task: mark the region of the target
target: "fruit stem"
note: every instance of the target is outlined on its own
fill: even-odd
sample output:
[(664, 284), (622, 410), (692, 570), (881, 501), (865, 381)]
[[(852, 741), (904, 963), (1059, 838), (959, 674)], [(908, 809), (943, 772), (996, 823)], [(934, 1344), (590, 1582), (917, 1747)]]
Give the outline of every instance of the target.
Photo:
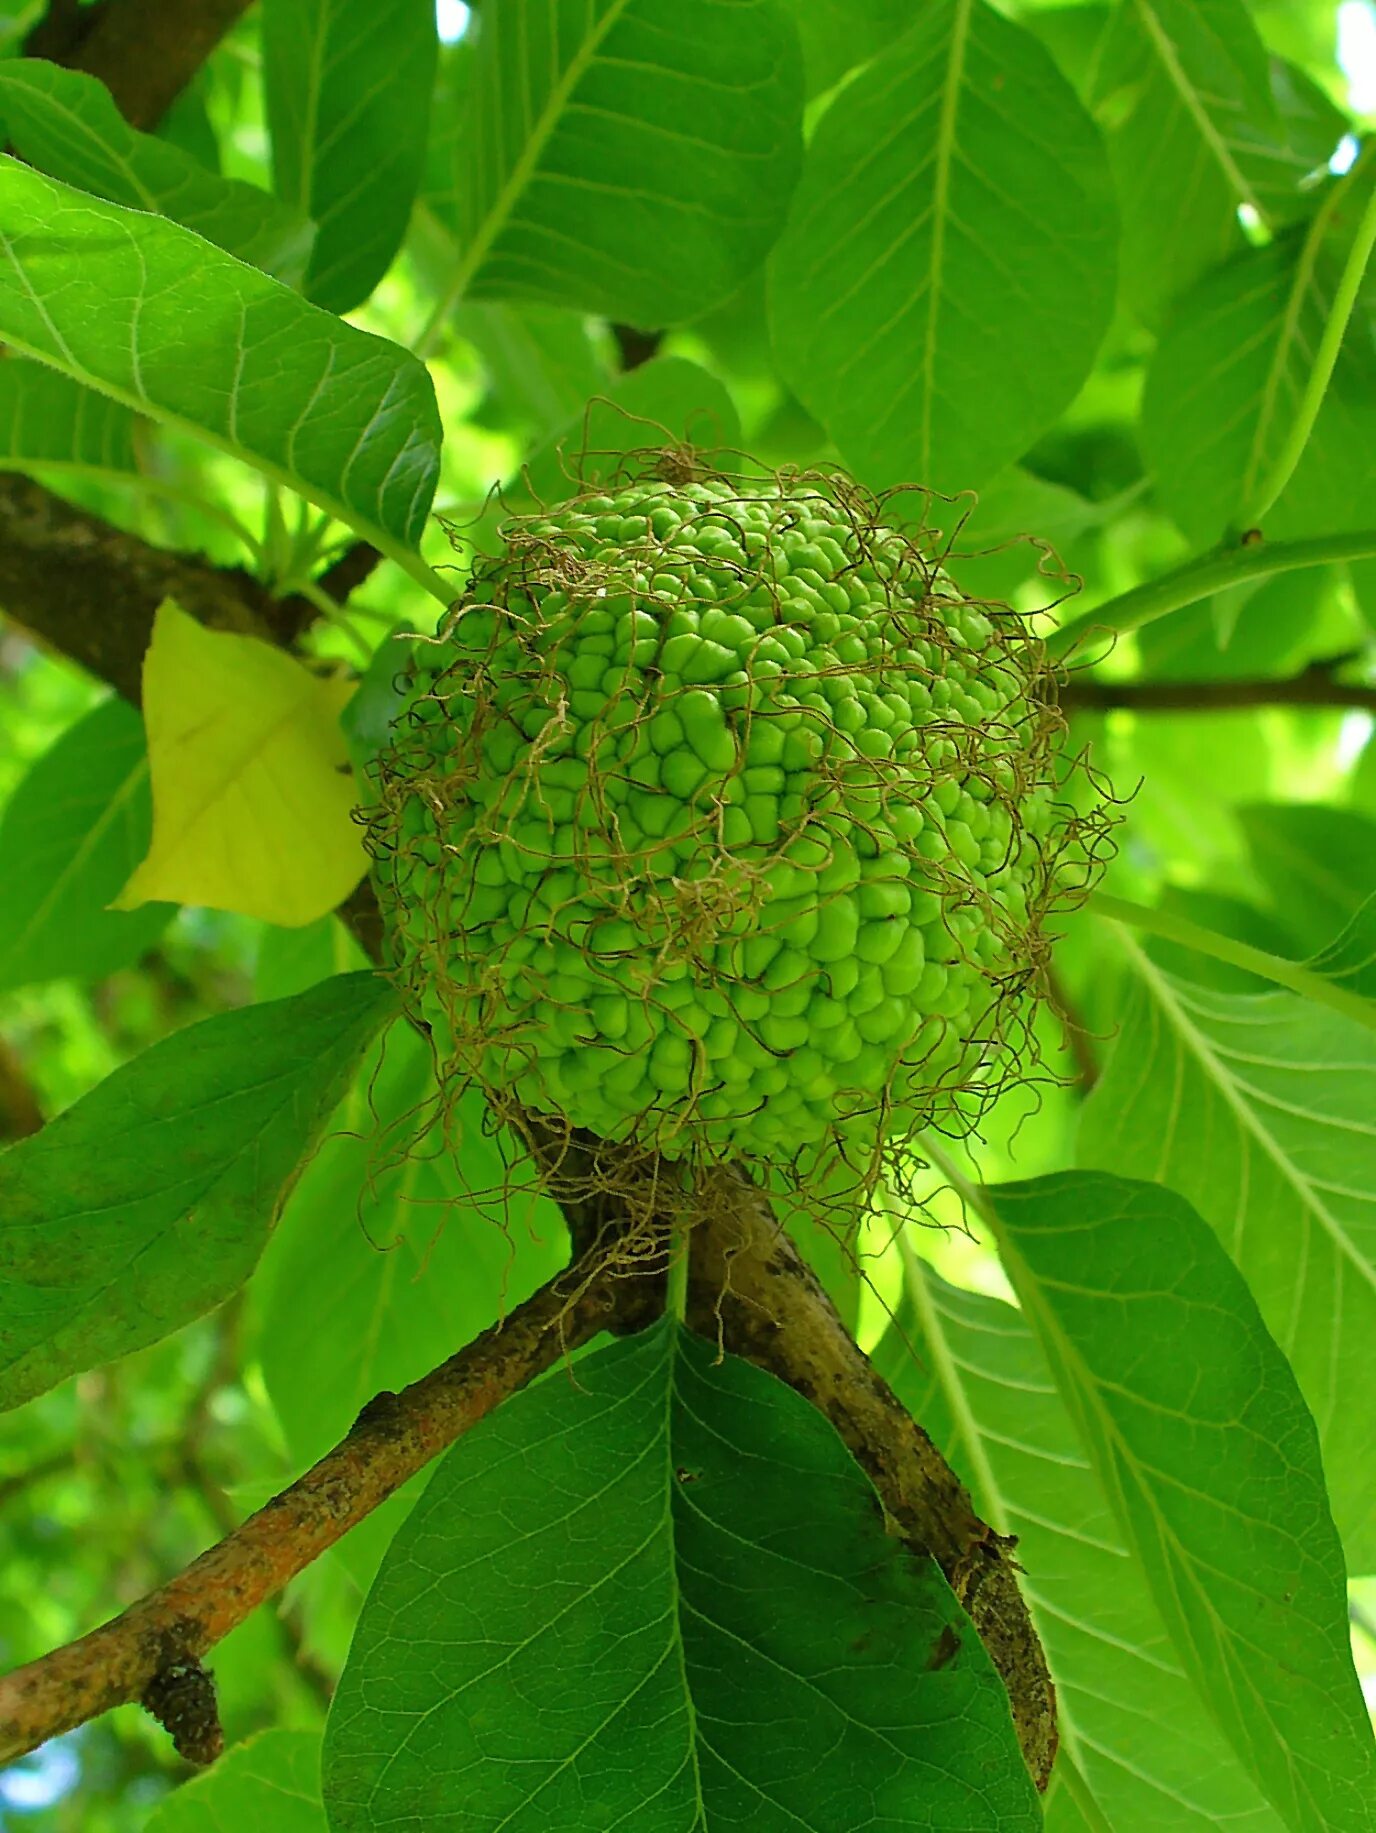
[[(684, 1212), (674, 1216), (671, 1226), (665, 1304), (666, 1313), (683, 1323), (686, 1319), (691, 1250), (691, 1225)], [(692, 1191), (692, 1174), (685, 1166), (683, 1176), (685, 1193)]]

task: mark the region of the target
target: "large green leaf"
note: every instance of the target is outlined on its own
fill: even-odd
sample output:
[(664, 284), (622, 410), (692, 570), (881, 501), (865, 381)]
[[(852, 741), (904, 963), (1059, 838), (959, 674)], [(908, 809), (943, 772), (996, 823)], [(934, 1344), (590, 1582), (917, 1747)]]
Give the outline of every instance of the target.
[(424, 168), (437, 47), (434, 0), (262, 0), (263, 80), (277, 192), (318, 225), (304, 287), (311, 300), (338, 313), (353, 309), (373, 291), (399, 248)]
[(319, 1785), (320, 1737), (317, 1731), (272, 1729), (232, 1747), (211, 1769), (184, 1782), (160, 1802), (146, 1824), (146, 1833), (243, 1833), (254, 1827), (262, 1833), (327, 1833)]
[(1105, 131), (1123, 218), (1122, 264), (1125, 299), (1149, 319), (1243, 242), (1237, 211), (1244, 204), (1265, 218), (1273, 190), (1293, 192), (1305, 170), (1290, 161), (1272, 89), (1266, 51), (1243, 0), (1119, 0), (1097, 53), (1089, 100)]
[(916, 1256), (910, 1256), (903, 1300), (874, 1360), (911, 1413), (923, 1423), (969, 1486), (981, 1515), (1000, 1531), (1016, 1534), (1024, 1588), (1053, 1673), (1063, 1748), (1046, 1806), (1049, 1833), (1067, 1833), (1078, 1824), (1063, 1768), (1073, 1760), (1110, 1833), (1204, 1833), (1224, 1825), (1244, 1833), (1278, 1833), (1280, 1824), (1238, 1764), (1180, 1668), (1140, 1570), (1136, 1569), (1055, 1387), (1045, 1358), (1021, 1312), (1003, 1301), (951, 1286)]
[[(135, 961), (150, 947), (175, 913), (174, 905), (156, 903), (128, 913), (106, 908), (146, 852), (152, 826), (143, 724), (132, 707), (111, 698), (69, 729), (34, 765), (16, 789), (0, 821), (0, 989), (68, 976), (90, 982)], [(0, 394), (6, 373), (16, 362), (0, 362)]]
[(464, 251), (454, 289), (476, 298), (533, 298), (595, 311), (649, 328), (693, 315), (725, 297), (763, 257), (779, 231), (799, 164), (802, 76), (796, 32), (776, 0), (699, 0), (688, 10), (677, 0), (508, 0), (480, 14), (471, 74), (469, 127), (461, 152)]
[(1080, 1171), (989, 1191), (1005, 1266), (1129, 1546), (1146, 1578), (1175, 1650), (1239, 1758), (1292, 1833), (1370, 1833), (1376, 1790), (1376, 1747), (1349, 1650), (1344, 1555), (1329, 1511), (1315, 1425), (1243, 1279), (1205, 1223), (1182, 1198), (1158, 1186)]
[(470, 303), (454, 314), (452, 328), (477, 348), (503, 418), (525, 424), (537, 437), (566, 426), (581, 414), (588, 398), (604, 389), (610, 380), (605, 363), (599, 359), (585, 314), (539, 304)]
[[(1334, 300), (1343, 258), (1371, 175), (1359, 170), (1330, 190), (1311, 223), (1243, 252), (1210, 274), (1178, 302), (1148, 371), (1142, 409), (1142, 440), (1161, 502), (1186, 534), (1201, 544), (1216, 540), (1249, 513), (1299, 407)], [(1295, 473), (1266, 519), (1267, 536), (1286, 537), (1369, 525), (1376, 478), (1376, 359), (1367, 312), (1359, 307), (1344, 339), (1312, 433)]]
[(192, 157), (157, 137), (135, 131), (124, 120), (107, 89), (93, 77), (27, 57), (0, 64), (0, 118), (17, 153), (57, 179), (109, 201), (166, 216), (241, 259), (294, 284), (304, 271), (312, 234), (309, 222), (251, 184), (218, 177)]
[(1355, 1571), (1376, 1569), (1376, 1501), (1367, 1464), (1376, 1435), (1376, 1385), (1370, 1378), (1370, 1351), (1376, 1328), (1376, 1047), (1370, 1031), (1335, 1012), (1282, 991), (1253, 996), (1221, 994), (1169, 977), (1125, 934), (1119, 934), (1137, 982), (1104, 1074), (1084, 1111), (1079, 1152), (1083, 1163), (1161, 1181), (1182, 1194), (1210, 1222), (1246, 1277), (1273, 1335), (1289, 1359), (1319, 1426), (1333, 1505)]
[(134, 417), (126, 406), (80, 385), (43, 364), (28, 358), (12, 356), (0, 364), (0, 469), (25, 469), (36, 466), (131, 473), (134, 467), (133, 440)]
[(753, 1833), (849, 1833), (854, 1827), (1033, 1830), (1041, 1816), (1014, 1737), (1006, 1695), (981, 1644), (932, 1562), (913, 1560), (887, 1532), (871, 1487), (822, 1417), (789, 1388), (666, 1321), (578, 1362), (575, 1379), (559, 1372), (508, 1402), (450, 1452), (394, 1543), (366, 1605), (326, 1731), (325, 1802), (335, 1833), (423, 1824), (433, 1833), (502, 1826), (511, 1833), (750, 1828)]
[(943, 0), (921, 9), (916, 26), (840, 93), (817, 126), (786, 231), (771, 258), (770, 290), (773, 337), (784, 378), (830, 433), (846, 462), (872, 484), (910, 479), (943, 491), (977, 487), (1024, 451), (1056, 418), (1088, 374), (1113, 304), (1116, 231), (1107, 163), (1096, 128), (1038, 40), (979, 0)]
[(808, 96), (824, 93), (857, 65), (868, 61), (898, 36), (911, 22), (913, 11), (911, 0), (787, 0), (795, 18), (803, 51)]
[(483, 1128), (483, 1104), (476, 1094), (463, 1102), (449, 1147), (435, 1130), (414, 1137), (435, 1093), (429, 1053), (412, 1033), (397, 1026), (359, 1071), (321, 1149), (294, 1190), (260, 1272), (271, 1288), (263, 1316), (261, 1357), (264, 1379), (294, 1457), (308, 1462), (344, 1436), (363, 1404), (380, 1390), (397, 1391), (436, 1366), (559, 1270), (567, 1260), (567, 1238), (558, 1210), (534, 1190), (530, 1168), (509, 1167)]
[(373, 1034), (395, 1011), (395, 995), (378, 975), (360, 974), (336, 978), (292, 1000), (247, 1008), (205, 1020), (151, 1047), (36, 1135), (11, 1147), (0, 1160), (0, 1402), (15, 1405), (67, 1376), (156, 1341), (225, 1298), (250, 1274), (285, 1199)]
[(419, 543), (437, 476), (440, 427), (432, 386), (423, 365), (394, 346), (333, 319), (268, 277), (164, 218), (97, 200), (0, 156), (0, 340), (158, 420), (190, 431), (288, 484), (401, 560)]

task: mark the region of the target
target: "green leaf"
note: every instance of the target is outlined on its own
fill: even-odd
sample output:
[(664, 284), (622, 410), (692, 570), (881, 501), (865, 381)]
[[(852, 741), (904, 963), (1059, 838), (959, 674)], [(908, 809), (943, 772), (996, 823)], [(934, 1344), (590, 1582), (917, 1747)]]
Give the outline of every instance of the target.
[(337, 313), (352, 310), (366, 299), (391, 264), (403, 237), (425, 164), (431, 96), (435, 78), (437, 42), (433, 0), (264, 0), (262, 11), (263, 80), (277, 193), (318, 226), (304, 285), (308, 298)]
[(1157, 1186), (1091, 1173), (1069, 1173), (988, 1192), (1005, 1266), (1183, 1664), (1239, 1757), (1293, 1833), (1369, 1833), (1376, 1790), (1376, 1748), (1349, 1651), (1344, 1555), (1328, 1509), (1316, 1432), (1286, 1361), (1265, 1328), (1248, 1288), (1208, 1227), (1182, 1198)]
[(822, 95), (857, 65), (867, 62), (903, 32), (912, 21), (911, 0), (787, 0), (794, 15), (802, 47), (808, 96)]
[(0, 469), (27, 469), (37, 465), (89, 471), (134, 471), (133, 440), (134, 417), (125, 406), (76, 383), (38, 362), (13, 355), (0, 364)]
[(33, 58), (0, 63), (0, 115), (15, 152), (53, 177), (100, 198), (167, 217), (241, 259), (294, 284), (304, 271), (312, 235), (310, 223), (250, 184), (218, 177), (197, 160), (154, 135), (139, 133), (126, 124), (107, 88), (93, 77)]
[(388, 342), (341, 324), (269, 278), (163, 218), (109, 204), (69, 189), (8, 158), (0, 158), (0, 339), (165, 424), (183, 428), (291, 486), (404, 563), (422, 534), (437, 474), (440, 427), (431, 383), (423, 366)]
[(1310, 966), (1364, 997), (1376, 1000), (1376, 894), (1364, 902), (1340, 934), (1314, 958)]
[[(1362, 196), (1371, 174), (1357, 171), (1332, 188), (1309, 226), (1284, 233), (1265, 246), (1248, 249), (1206, 277), (1177, 304), (1148, 370), (1142, 406), (1141, 438), (1162, 504), (1184, 532), (1201, 545), (1220, 539), (1247, 510), (1295, 416), (1335, 295), (1345, 244)], [(1376, 350), (1371, 345), (1369, 317), (1359, 302), (1303, 456), (1288, 486), (1266, 518), (1266, 534), (1277, 539), (1368, 526), (1376, 480)]]
[(1022, 1586), (1046, 1651), (1056, 1689), (1062, 1748), (1047, 1804), (1047, 1825), (1055, 1833), (1075, 1824), (1063, 1772), (1068, 1758), (1079, 1767), (1104, 1827), (1116, 1833), (1213, 1833), (1220, 1825), (1276, 1833), (1280, 1825), (1226, 1745), (1175, 1658), (1141, 1572), (1134, 1565), (1052, 1380), (1047, 1362), (1021, 1311), (1000, 1300), (951, 1286), (915, 1255), (910, 1255), (903, 1300), (873, 1359), (909, 1411), (922, 1422), (970, 1488), (980, 1515), (1001, 1532), (1016, 1534)]
[(539, 436), (563, 428), (580, 415), (589, 397), (604, 390), (611, 380), (595, 349), (585, 314), (536, 304), (516, 305), (493, 303), (468, 304), (453, 315), (452, 328), (476, 347), (504, 418), (525, 424)]
[(422, 1823), (435, 1833), (501, 1825), (515, 1833), (748, 1827), (755, 1833), (856, 1827), (1033, 1830), (1041, 1816), (1014, 1737), (1006, 1696), (982, 1646), (933, 1563), (912, 1559), (887, 1532), (872, 1490), (827, 1423), (790, 1389), (665, 1321), (517, 1394), (449, 1453), (389, 1553), (365, 1608), (326, 1732), (325, 1797), (334, 1833)]
[(1119, 0), (1099, 47), (1088, 100), (1105, 131), (1123, 219), (1122, 278), (1124, 297), (1139, 314), (1154, 323), (1167, 304), (1243, 243), (1237, 208), (1245, 204), (1265, 219), (1277, 187), (1293, 196), (1299, 175), (1287, 160), (1284, 131), (1273, 95), (1266, 51), (1243, 0)]
[(1250, 804), (1237, 811), (1254, 867), (1269, 896), (1272, 907), (1307, 952), (1324, 947), (1352, 918), (1363, 901), (1376, 891), (1376, 821), (1353, 810), (1319, 804)]
[(479, 20), (471, 73), (469, 129), (462, 149), (464, 252), (454, 290), (474, 298), (526, 298), (579, 307), (649, 328), (691, 316), (722, 299), (760, 262), (779, 231), (799, 166), (802, 93), (801, 58), (792, 24), (775, 0), (698, 0), (688, 15), (677, 0), (511, 0)]
[[(76, 723), (36, 762), (14, 792), (0, 822), (0, 989), (69, 976), (91, 982), (135, 961), (150, 948), (176, 912), (172, 904), (151, 905), (136, 912), (116, 912), (106, 908), (147, 849), (152, 824), (143, 722), (125, 702), (111, 698)], [(13, 360), (0, 363), (0, 392), (6, 371), (18, 365)]]
[(371, 1037), (395, 1012), (395, 996), (379, 975), (363, 974), (336, 978), (294, 1000), (242, 1009), (202, 1021), (152, 1046), (34, 1136), (12, 1146), (0, 1161), (0, 1405), (13, 1406), (70, 1375), (156, 1341), (221, 1301), (250, 1274), (281, 1207)]
[(922, 9), (916, 27), (838, 94), (816, 129), (788, 225), (771, 261), (771, 322), (783, 378), (830, 433), (846, 463), (874, 485), (910, 478), (941, 491), (979, 487), (1029, 446), (1056, 418), (1088, 375), (1113, 305), (1116, 231), (1107, 163), (1095, 127), (1040, 42), (978, 0), (947, 0)]
[(259, 1273), (269, 1286), (260, 1355), (263, 1376), (294, 1458), (309, 1462), (342, 1438), (366, 1401), (382, 1389), (397, 1391), (439, 1364), (560, 1270), (567, 1260), (567, 1235), (558, 1210), (537, 1193), (529, 1166), (508, 1169), (498, 1143), (484, 1133), (484, 1106), (475, 1093), (451, 1118), (449, 1143), (435, 1126), (414, 1137), (436, 1100), (429, 1052), (413, 1034), (398, 1026), (366, 1060), (316, 1156), (292, 1194)]
[(708, 451), (735, 446), (741, 435), (732, 397), (717, 378), (683, 357), (657, 357), (617, 378), (573, 419), (536, 446), (517, 474), (466, 533), (488, 546), (505, 514), (528, 512), (537, 504), (559, 504), (585, 487), (614, 480), (620, 471), (649, 465), (651, 449), (687, 441)]
[(1083, 1163), (1168, 1183), (1205, 1216), (1236, 1261), (1319, 1423), (1333, 1507), (1355, 1571), (1376, 1568), (1376, 1506), (1367, 1463), (1376, 1435), (1376, 1387), (1370, 1379), (1370, 1346), (1376, 1334), (1376, 1134), (1370, 1126), (1376, 1088), (1376, 1045), (1371, 1032), (1339, 1014), (1283, 991), (1259, 996), (1224, 995), (1173, 979), (1159, 969), (1124, 931), (1117, 934), (1137, 982), (1103, 1075), (1084, 1110), (1079, 1144)]
[(190, 1778), (162, 1800), (146, 1823), (146, 1833), (243, 1833), (251, 1827), (266, 1833), (328, 1833), (319, 1786), (320, 1734), (315, 1731), (272, 1729), (230, 1748), (208, 1771)]

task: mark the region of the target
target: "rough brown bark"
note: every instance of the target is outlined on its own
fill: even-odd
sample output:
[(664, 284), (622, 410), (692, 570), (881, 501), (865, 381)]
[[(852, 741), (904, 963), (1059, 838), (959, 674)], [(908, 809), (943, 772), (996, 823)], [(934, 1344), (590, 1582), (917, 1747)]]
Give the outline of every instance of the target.
[(26, 55), (42, 57), (94, 75), (110, 89), (126, 118), (138, 129), (155, 128), (174, 101), (228, 31), (247, 10), (253, 0), (102, 0), (96, 6), (79, 8), (70, 0), (60, 0), (31, 31), (24, 47)]
[(318, 613), (304, 598), (275, 599), (267, 588), (242, 569), (218, 567), (201, 558), (161, 549), (64, 500), (32, 479), (14, 474), (0, 476), (0, 608), (16, 623), (111, 686), (134, 705), (139, 704), (142, 663), (159, 603), (168, 596), (209, 628), (253, 636), (281, 646), (291, 646)]

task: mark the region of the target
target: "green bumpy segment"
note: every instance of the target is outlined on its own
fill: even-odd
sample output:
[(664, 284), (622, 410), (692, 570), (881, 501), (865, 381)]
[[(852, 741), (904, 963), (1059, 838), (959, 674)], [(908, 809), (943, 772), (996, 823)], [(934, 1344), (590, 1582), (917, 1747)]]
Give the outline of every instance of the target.
[(902, 535), (866, 526), (823, 490), (711, 480), (683, 485), (649, 480), (521, 521), (500, 561), (479, 565), (463, 602), (441, 635), (386, 766), (392, 867), (381, 888), (405, 969), (444, 1050), (466, 1075), (610, 1139), (642, 1138), (668, 1155), (787, 1162), (828, 1135), (862, 1135), (886, 1115), (919, 1124), (942, 1118), (991, 1057), (999, 992), (1023, 969), (1053, 821), (1051, 780), (1029, 687), (1040, 653), (1010, 617), (964, 603)]

